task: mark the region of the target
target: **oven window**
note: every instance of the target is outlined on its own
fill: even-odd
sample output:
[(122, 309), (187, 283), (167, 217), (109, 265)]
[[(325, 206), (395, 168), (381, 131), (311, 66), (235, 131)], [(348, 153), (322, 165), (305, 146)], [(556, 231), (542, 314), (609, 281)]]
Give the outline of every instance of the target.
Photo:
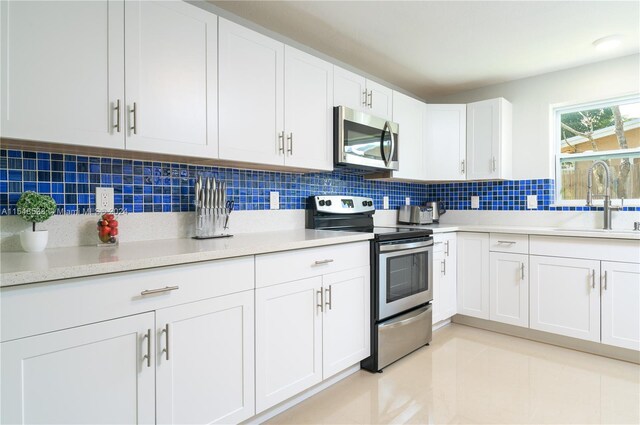
[(387, 277), (386, 282), (387, 304), (413, 295), (428, 290), (428, 252), (422, 252), (401, 256), (387, 258)]

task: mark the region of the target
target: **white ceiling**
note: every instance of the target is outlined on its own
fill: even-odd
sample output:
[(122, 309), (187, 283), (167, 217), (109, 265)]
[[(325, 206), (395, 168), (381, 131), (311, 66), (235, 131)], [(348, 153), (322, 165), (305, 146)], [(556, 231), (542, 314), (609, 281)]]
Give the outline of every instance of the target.
[[(635, 1), (229, 1), (209, 0), (215, 5), (398, 86), (427, 100), (452, 93), (627, 55), (636, 54), (640, 51), (640, 2)], [(623, 44), (615, 51), (604, 53), (597, 51), (592, 44), (593, 40), (613, 34), (624, 35)]]

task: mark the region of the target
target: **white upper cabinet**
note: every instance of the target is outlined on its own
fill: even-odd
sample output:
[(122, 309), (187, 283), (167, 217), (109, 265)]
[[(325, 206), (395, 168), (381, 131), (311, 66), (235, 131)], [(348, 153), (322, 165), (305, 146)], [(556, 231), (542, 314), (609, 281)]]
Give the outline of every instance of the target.
[(324, 170), (333, 170), (333, 65), (306, 53), (285, 45), (284, 115), (285, 141), (286, 154), (284, 159), (285, 165), (294, 167)]
[(512, 105), (502, 97), (488, 100), (467, 104), (467, 153), (466, 176), (468, 180), (510, 179), (512, 175), (512, 159), (511, 155), (512, 133)]
[(219, 155), (221, 159), (276, 165), (282, 165), (284, 156), (284, 127), (283, 104), (284, 47), (282, 43), (224, 19), (220, 17), (219, 22)]
[(88, 146), (126, 149), (213, 158), (217, 156), (217, 16), (182, 1), (131, 1), (28, 2), (14, 1), (2, 3), (2, 91), (8, 95), (2, 98), (2, 137)]
[[(124, 148), (124, 42), (123, 1), (50, 2), (46, 1), (1, 1), (0, 5), (2, 22), (0, 26), (2, 45), (0, 65), (2, 101), (1, 137), (111, 148)], [(120, 115), (116, 110), (119, 103)]]
[(334, 106), (345, 106), (357, 110), (362, 111), (387, 120), (391, 120), (393, 113), (392, 107), (393, 97), (393, 90), (380, 84), (347, 70), (334, 66)]
[(126, 149), (172, 154), (195, 155), (212, 158), (217, 156), (217, 16), (181, 1), (125, 1), (126, 68), (125, 75), (127, 100), (125, 109), (127, 133)]
[(398, 158), (400, 166), (399, 170), (392, 172), (392, 177), (401, 179), (412, 180), (423, 180), (425, 177), (424, 132), (424, 125), (425, 121), (426, 105), (422, 102), (398, 92), (393, 91), (393, 121), (399, 124), (398, 145)]
[(425, 135), (424, 140), (425, 180), (440, 180), (453, 181), (466, 179), (466, 104), (430, 104), (426, 106)]
[(219, 37), (219, 98), (220, 136), (219, 151), (221, 159), (310, 169), (333, 170), (332, 129), (333, 66), (328, 63), (263, 35), (221, 18)]

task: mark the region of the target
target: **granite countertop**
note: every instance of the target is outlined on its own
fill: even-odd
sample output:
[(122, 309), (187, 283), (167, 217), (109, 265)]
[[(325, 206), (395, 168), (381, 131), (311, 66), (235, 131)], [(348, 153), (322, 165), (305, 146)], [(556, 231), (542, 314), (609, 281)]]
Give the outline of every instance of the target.
[(587, 229), (569, 228), (561, 228), (526, 226), (486, 225), (464, 224), (446, 224), (415, 225), (398, 225), (395, 227), (407, 227), (425, 229), (431, 229), (434, 234), (459, 231), (476, 232), (510, 233), (521, 234), (552, 236), (575, 237), (640, 240), (640, 232), (636, 231), (618, 230)]
[(135, 270), (204, 261), (290, 250), (369, 240), (373, 238), (373, 234), (369, 233), (341, 232), (300, 229), (283, 231), (240, 234), (227, 238), (196, 240), (190, 238), (123, 243), (117, 246), (102, 247), (94, 246), (85, 246), (48, 249), (40, 253), (10, 252), (2, 252), (0, 256), (0, 287), (4, 287), (63, 279)]

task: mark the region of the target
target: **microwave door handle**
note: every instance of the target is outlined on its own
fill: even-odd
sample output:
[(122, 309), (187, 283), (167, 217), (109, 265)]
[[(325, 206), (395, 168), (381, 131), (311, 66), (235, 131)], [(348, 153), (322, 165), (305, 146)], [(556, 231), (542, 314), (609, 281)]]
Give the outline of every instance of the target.
[[(393, 157), (395, 140), (389, 121), (386, 121), (383, 127), (381, 135), (380, 143), (381, 155), (384, 162), (386, 167), (388, 167)], [(390, 137), (391, 143), (390, 157), (387, 157), (384, 150), (385, 135), (388, 129)]]
[(392, 129), (391, 125), (387, 120), (386, 124), (387, 128), (388, 128), (391, 142), (391, 147), (390, 154), (388, 160), (386, 163), (387, 167), (391, 163), (395, 153), (396, 145), (396, 141), (395, 136)]

